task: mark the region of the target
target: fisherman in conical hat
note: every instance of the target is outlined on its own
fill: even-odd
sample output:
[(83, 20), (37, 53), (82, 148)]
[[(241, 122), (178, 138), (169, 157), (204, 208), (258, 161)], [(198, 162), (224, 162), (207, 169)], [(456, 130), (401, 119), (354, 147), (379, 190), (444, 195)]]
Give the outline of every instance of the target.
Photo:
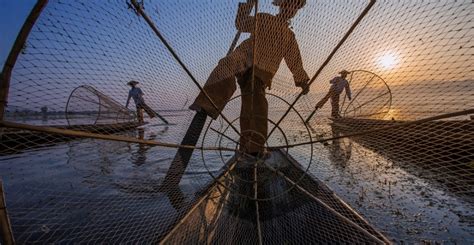
[(138, 120), (139, 123), (144, 123), (143, 114), (143, 110), (152, 118), (156, 116), (156, 114), (145, 102), (143, 98), (144, 93), (143, 93), (141, 89), (137, 87), (137, 84), (139, 84), (139, 82), (132, 80), (127, 83), (131, 88), (129, 92), (126, 104), (127, 109), (130, 101), (130, 98), (133, 98), (134, 102), (135, 102)]
[[(240, 122), (241, 129), (240, 150), (253, 155), (262, 155), (268, 132), (267, 120), (268, 116), (268, 105), (265, 95), (265, 88), (271, 88), (272, 79), (279, 67), (283, 58), (293, 74), (295, 85), (302, 88), (305, 95), (308, 91), (308, 85), (309, 78), (303, 67), (299, 47), (294, 34), (290, 27), (290, 21), (305, 4), (306, 0), (276, 0), (272, 3), (281, 9), (277, 15), (265, 13), (258, 13), (256, 17), (249, 15), (256, 1), (251, 0), (244, 3), (240, 3), (236, 19), (236, 27), (240, 32), (251, 33), (250, 38), (242, 42), (232, 53), (221, 59), (206, 82), (204, 89), (219, 110), (217, 110), (202, 92), (201, 92), (189, 109), (205, 113), (212, 118), (216, 119), (236, 90), (235, 77), (237, 77), (241, 89), (242, 99)], [(257, 20), (256, 32), (253, 31)], [(256, 53), (252, 54), (255, 49)]]
[(340, 118), (339, 109), (339, 101), (340, 95), (344, 89), (349, 100), (351, 100), (351, 91), (349, 83), (346, 79), (347, 75), (351, 73), (347, 70), (343, 70), (339, 72), (340, 76), (334, 77), (330, 82), (331, 86), (328, 93), (317, 103), (315, 107), (315, 111), (323, 107), (330, 97), (331, 101), (332, 109), (331, 116), (334, 118)]

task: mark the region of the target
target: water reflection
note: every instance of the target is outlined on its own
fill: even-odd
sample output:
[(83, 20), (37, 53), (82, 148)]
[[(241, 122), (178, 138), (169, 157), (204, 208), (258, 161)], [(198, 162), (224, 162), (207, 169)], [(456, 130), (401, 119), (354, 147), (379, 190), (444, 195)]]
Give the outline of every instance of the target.
[[(474, 129), (474, 122), (470, 121), (434, 121), (411, 126), (402, 127), (364, 135), (353, 138), (357, 143), (392, 161), (394, 165), (413, 175), (423, 179), (471, 203), (474, 203), (474, 179), (472, 178), (474, 169), (470, 164), (473, 158), (474, 140), (467, 132)], [(331, 125), (335, 130), (346, 133), (355, 132), (361, 128), (357, 122), (358, 121)], [(383, 123), (390, 125), (397, 122), (383, 121), (367, 121), (366, 123), (368, 128), (374, 126), (370, 124), (379, 125)]]
[[(185, 206), (185, 202), (186, 198), (184, 194), (179, 186), (179, 181), (174, 183), (163, 181), (158, 181), (159, 184), (151, 182), (151, 189), (155, 192), (161, 192), (167, 196), (171, 204), (175, 210), (180, 210)], [(136, 151), (131, 153), (132, 164), (138, 167), (144, 165), (147, 161), (147, 152), (154, 146), (146, 144), (138, 144)], [(150, 132), (148, 137), (145, 137), (145, 128), (137, 128), (137, 138), (142, 140), (146, 139), (151, 141), (155, 140), (159, 136), (164, 136), (167, 132), (169, 128), (167, 125), (163, 129), (157, 132), (154, 131)], [(173, 162), (169, 168), (173, 168)], [(166, 179), (169, 173), (163, 178)], [(142, 192), (142, 190), (139, 191)]]
[[(178, 182), (170, 183), (164, 183), (165, 175), (162, 169), (172, 168), (169, 162), (173, 149), (159, 149), (151, 145), (86, 139), (84, 140), (73, 141), (68, 144), (67, 161), (67, 165), (71, 166), (82, 178), (82, 182), (90, 187), (100, 187), (111, 188), (136, 197), (147, 195), (151, 197), (155, 195), (160, 195), (163, 202), (168, 202), (177, 211), (182, 209), (187, 204), (186, 200), (190, 193), (183, 193)], [(140, 128), (124, 133), (128, 136), (144, 140), (157, 140), (168, 135), (168, 126), (158, 129), (154, 127)], [(169, 201), (165, 201), (163, 197), (167, 197)]]
[[(143, 144), (138, 144), (138, 148), (137, 148), (136, 152), (132, 153), (132, 158), (133, 162), (136, 166), (140, 166), (142, 165), (146, 162), (147, 158), (146, 154), (148, 150), (153, 147), (151, 145)], [(145, 129), (141, 128), (138, 128), (137, 131), (138, 135), (138, 139), (143, 140), (145, 139)], [(154, 140), (157, 136), (157, 134), (153, 133), (152, 132), (147, 140)], [(167, 127), (163, 130), (163, 131), (167, 131)]]
[[(329, 156), (330, 161), (336, 166), (343, 168), (347, 166), (349, 161), (351, 157), (352, 149), (352, 141), (348, 138), (341, 138), (339, 139), (333, 139), (331, 144), (328, 147), (330, 153)], [(331, 124), (331, 128), (332, 136), (333, 138), (338, 137), (343, 135), (342, 131), (335, 126), (336, 125)]]
[[(328, 156), (330, 161), (334, 166), (339, 167), (343, 169), (347, 166), (352, 154), (352, 141), (348, 138), (340, 138), (338, 139), (334, 139), (330, 141), (325, 141), (321, 143), (329, 152)], [(331, 128), (331, 135), (326, 135), (323, 133), (318, 133), (309, 123), (307, 126), (311, 131), (316, 140), (320, 140), (328, 138), (335, 138), (344, 135), (343, 131), (334, 124), (330, 124)]]

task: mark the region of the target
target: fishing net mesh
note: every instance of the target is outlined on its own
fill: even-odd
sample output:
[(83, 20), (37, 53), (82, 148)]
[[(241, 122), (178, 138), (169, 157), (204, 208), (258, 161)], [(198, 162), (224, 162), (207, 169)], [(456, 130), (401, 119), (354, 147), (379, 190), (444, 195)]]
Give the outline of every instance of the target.
[[(270, 1), (246, 2), (250, 20), (258, 10), (260, 17), (246, 27), (258, 27), (252, 39), (236, 16), (239, 6), (237, 1), (132, 1), (49, 1), (42, 9), (40, 0), (34, 10), (40, 13), (19, 54), (13, 68), (8, 87), (5, 111), (1, 125), (0, 172), (13, 236), (18, 243), (48, 242), (219, 243), (372, 243), (438, 241), (469, 243), (474, 235), (474, 152), (473, 20), (474, 6), (471, 1), (378, 1), (373, 4), (363, 1), (308, 1), (290, 21), (282, 20), (278, 8)], [(263, 138), (270, 158), (245, 155), (240, 146), (242, 115), (263, 118), (268, 124), (268, 137), (252, 129), (253, 139)], [(205, 84), (212, 84), (225, 79), (229, 80), (216, 98), (225, 98), (223, 111), (214, 119), (189, 109)], [(261, 80), (272, 81), (271, 89), (265, 89), (269, 118), (257, 113), (263, 106), (258, 103), (241, 113), (241, 105), (250, 99), (244, 88), (246, 81), (251, 95), (259, 92)], [(343, 69), (351, 72), (345, 77), (351, 91), (334, 92), (333, 80)], [(311, 85), (309, 93), (301, 96), (301, 73), (298, 69), (298, 52)], [(272, 79), (263, 79), (260, 70), (250, 68), (259, 63), (275, 73)], [(138, 81), (141, 96), (128, 98), (131, 80)], [(297, 48), (291, 47), (290, 33), (294, 33)], [(278, 66), (261, 64), (268, 58)], [(315, 110), (323, 98), (328, 102)], [(286, 34), (276, 35), (278, 28)]]

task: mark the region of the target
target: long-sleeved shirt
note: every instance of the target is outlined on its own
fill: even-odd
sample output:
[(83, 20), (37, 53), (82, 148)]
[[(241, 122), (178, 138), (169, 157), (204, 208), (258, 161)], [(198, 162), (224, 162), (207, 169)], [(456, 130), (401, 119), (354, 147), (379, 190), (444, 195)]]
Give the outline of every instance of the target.
[(126, 104), (126, 106), (127, 108), (131, 97), (134, 101), (136, 105), (140, 105), (140, 104), (144, 103), (143, 94), (142, 90), (141, 89), (136, 87), (132, 87), (129, 92)]
[[(255, 59), (255, 69), (256, 75), (265, 82), (269, 88), (271, 85), (271, 81), (278, 69), (282, 60), (284, 59), (288, 67), (293, 74), (295, 85), (300, 85), (309, 79), (309, 78), (303, 67), (300, 51), (294, 33), (290, 28), (288, 22), (283, 18), (266, 13), (258, 13), (256, 17), (250, 16), (252, 4), (240, 3), (236, 20), (236, 27), (239, 31), (251, 33), (251, 37), (243, 42), (236, 50), (246, 50), (247, 56), (246, 67), (252, 67), (253, 51), (253, 40), (256, 39), (255, 50), (256, 50)], [(254, 21), (257, 20), (257, 29), (254, 33)], [(236, 55), (240, 55), (239, 52), (235, 52)]]
[(351, 99), (351, 90), (349, 84), (349, 82), (345, 79), (339, 76), (334, 78), (330, 81), (330, 84), (332, 84), (330, 90), (334, 92), (336, 95), (340, 95), (344, 89), (346, 89), (345, 90), (347, 97)]

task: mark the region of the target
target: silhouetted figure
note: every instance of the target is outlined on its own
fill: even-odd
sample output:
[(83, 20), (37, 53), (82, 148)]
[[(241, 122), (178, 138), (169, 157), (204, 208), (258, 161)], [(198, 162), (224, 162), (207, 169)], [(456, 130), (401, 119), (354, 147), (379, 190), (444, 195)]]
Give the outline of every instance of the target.
[[(255, 17), (250, 15), (255, 2), (240, 3), (236, 19), (236, 27), (239, 31), (251, 33), (250, 38), (244, 41), (232, 52), (221, 60), (212, 72), (205, 84), (204, 89), (218, 108), (217, 111), (203, 93), (201, 92), (189, 109), (200, 112), (204, 112), (215, 120), (236, 90), (235, 77), (239, 78), (238, 83), (241, 89), (242, 101), (240, 120), (241, 133), (240, 150), (253, 155), (263, 154), (267, 135), (268, 104), (265, 95), (265, 88), (271, 88), (272, 79), (279, 67), (283, 58), (294, 76), (295, 85), (302, 88), (305, 95), (308, 91), (308, 85), (309, 78), (303, 67), (299, 48), (293, 32), (288, 23), (305, 4), (305, 0), (277, 0), (272, 3), (280, 8), (280, 12), (276, 15), (265, 13), (258, 13)], [(256, 32), (254, 30), (257, 19)], [(255, 56), (252, 50), (256, 51)], [(253, 46), (255, 41), (255, 49)]]
[(47, 121), (48, 119), (48, 107), (46, 106), (42, 106), (40, 110), (41, 110), (42, 119), (43, 121)]
[(342, 75), (334, 78), (330, 81), (331, 86), (328, 93), (317, 103), (315, 107), (315, 111), (323, 107), (326, 102), (327, 102), (329, 98), (331, 98), (331, 102), (332, 108), (331, 116), (334, 118), (340, 118), (339, 111), (339, 99), (340, 95), (344, 89), (349, 100), (351, 100), (351, 92), (349, 84), (349, 82), (345, 79), (350, 72), (344, 70), (338, 73)]
[(127, 109), (130, 101), (130, 98), (133, 98), (134, 102), (135, 102), (138, 120), (139, 123), (144, 123), (143, 114), (143, 110), (152, 118), (157, 116), (155, 112), (146, 104), (143, 98), (144, 93), (143, 93), (141, 89), (135, 86), (140, 82), (134, 81), (133, 80), (129, 82), (128, 81), (127, 85), (131, 86), (127, 100), (126, 105)]

